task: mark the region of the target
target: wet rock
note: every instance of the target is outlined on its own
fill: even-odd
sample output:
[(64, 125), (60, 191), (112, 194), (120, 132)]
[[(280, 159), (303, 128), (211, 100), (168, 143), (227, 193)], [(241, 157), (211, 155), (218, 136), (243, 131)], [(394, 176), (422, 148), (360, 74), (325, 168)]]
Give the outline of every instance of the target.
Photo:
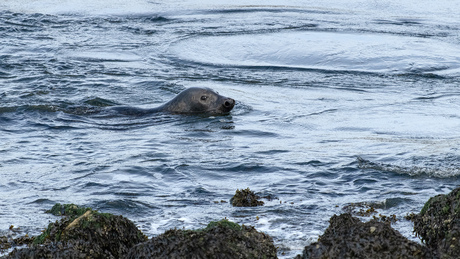
[(11, 225), (9, 228), (9, 232), (11, 232), (4, 236), (0, 236), (0, 254), (2, 253), (6, 253), (9, 249), (20, 246), (32, 244), (34, 240), (34, 237), (29, 237), (29, 235), (22, 232), (22, 230)]
[(373, 204), (370, 204), (366, 202), (361, 202), (357, 203), (350, 203), (344, 206), (342, 209), (344, 212), (359, 216), (365, 217), (369, 216), (378, 212)]
[(73, 204), (64, 204), (56, 203), (51, 209), (46, 211), (46, 213), (49, 213), (58, 216), (77, 217), (84, 214), (87, 211), (92, 209), (90, 208), (83, 207)]
[(418, 215), (413, 215), (412, 219), (414, 223), (414, 230), (426, 244), (430, 248), (437, 252), (440, 258), (457, 258), (460, 254), (460, 188), (458, 188), (446, 195), (438, 195), (429, 199), (421, 211)]
[(5, 236), (0, 236), (0, 252), (4, 252), (3, 251), (8, 249), (11, 248), (11, 245), (7, 237)]
[(252, 227), (242, 226), (224, 219), (224, 220), (209, 223), (206, 228), (197, 230), (184, 230), (172, 229), (144, 243), (135, 246), (130, 252), (128, 258), (224, 258), (277, 258), (277, 252), (271, 237), (263, 233), (257, 231)]
[(63, 258), (67, 257), (74, 258), (119, 258), (125, 255), (136, 244), (146, 241), (147, 237), (129, 220), (123, 217), (105, 213), (100, 213), (89, 208), (82, 208), (75, 205), (63, 205), (70, 210), (66, 210), (62, 215), (69, 215), (59, 221), (49, 224), (48, 228), (39, 236), (35, 237), (34, 244), (27, 248), (20, 249), (16, 249), (7, 256), (7, 258)]
[(248, 188), (246, 189), (242, 189), (241, 191), (237, 188), (235, 195), (231, 198), (230, 202), (232, 206), (239, 207), (248, 207), (263, 206), (265, 202), (257, 200), (261, 198)]
[(360, 202), (356, 203), (350, 203), (346, 205), (341, 209), (344, 211), (352, 215), (363, 217), (368, 217), (372, 216), (373, 219), (379, 221), (383, 222), (394, 223), (398, 221), (398, 220), (395, 214), (388, 216), (382, 214), (377, 211), (376, 208), (383, 208), (382, 204), (374, 203), (363, 202)]
[(348, 214), (334, 215), (330, 220), (330, 225), (322, 236), (320, 236), (317, 242), (305, 247), (302, 256), (298, 255), (296, 259), (305, 258), (401, 258), (432, 258), (428, 250), (423, 246), (409, 240), (403, 236), (397, 231), (391, 228), (390, 224), (381, 222), (374, 220), (364, 223), (347, 213)]

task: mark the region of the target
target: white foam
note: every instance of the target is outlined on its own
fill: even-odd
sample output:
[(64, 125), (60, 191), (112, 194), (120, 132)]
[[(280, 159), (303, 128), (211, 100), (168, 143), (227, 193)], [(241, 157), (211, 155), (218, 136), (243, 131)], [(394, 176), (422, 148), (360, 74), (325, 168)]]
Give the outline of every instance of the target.
[(103, 51), (79, 51), (81, 52), (68, 53), (68, 56), (76, 59), (80, 59), (96, 61), (112, 61), (125, 62), (138, 61), (142, 60), (142, 57), (134, 53), (130, 52), (112, 51), (113, 52)]

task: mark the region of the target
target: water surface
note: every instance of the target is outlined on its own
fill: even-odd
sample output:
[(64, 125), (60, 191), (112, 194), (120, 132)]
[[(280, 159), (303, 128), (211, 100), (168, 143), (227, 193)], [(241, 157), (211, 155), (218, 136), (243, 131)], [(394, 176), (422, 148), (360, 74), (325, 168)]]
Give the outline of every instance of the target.
[[(459, 184), (460, 94), (459, 86), (460, 58), (458, 28), (460, 20), (457, 3), (417, 1), (305, 1), (234, 2), (230, 3), (167, 1), (116, 1), (111, 5), (89, 1), (5, 1), (0, 4), (0, 94), (0, 230), (4, 234), (12, 224), (34, 235), (56, 218), (42, 212), (56, 203), (74, 203), (125, 216), (134, 221), (150, 237), (172, 228), (200, 228), (212, 220), (227, 218), (238, 223), (251, 225), (273, 236), (282, 258), (294, 256), (323, 232), (331, 216), (343, 212), (342, 207), (350, 203), (367, 202), (383, 204), (379, 212), (386, 215), (395, 214), (400, 220), (393, 227), (415, 241), (411, 224), (401, 219), (409, 212), (418, 212), (429, 197), (449, 192)], [(187, 116), (175, 115), (131, 116), (103, 113), (109, 106), (122, 105), (151, 108), (168, 101), (183, 89), (195, 86), (209, 87), (238, 101), (234, 110), (227, 116)], [(257, 208), (233, 208), (227, 202), (238, 189), (249, 187), (258, 193), (277, 197)]]

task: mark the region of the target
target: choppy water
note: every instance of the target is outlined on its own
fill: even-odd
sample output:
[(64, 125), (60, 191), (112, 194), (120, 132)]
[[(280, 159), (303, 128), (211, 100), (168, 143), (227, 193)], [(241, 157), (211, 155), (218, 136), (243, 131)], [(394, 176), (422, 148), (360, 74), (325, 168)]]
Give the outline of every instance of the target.
[[(37, 1), (3, 1), (0, 5), (0, 213), (0, 230), (5, 233), (11, 224), (34, 235), (55, 217), (42, 213), (56, 203), (74, 203), (125, 216), (136, 222), (147, 235), (153, 236), (173, 227), (199, 228), (211, 221), (226, 217), (240, 224), (249, 224), (273, 236), (284, 257), (292, 257), (324, 231), (331, 216), (342, 212), (342, 207), (353, 202), (373, 202), (386, 204), (379, 212), (386, 215), (395, 214), (401, 219), (408, 212), (418, 212), (430, 196), (448, 192), (460, 183), (460, 108), (460, 12), (460, 4), (450, 1), (275, 1), (216, 3), (212, 1), (109, 1)], [(106, 106), (120, 104), (146, 108), (161, 105), (186, 87), (207, 86), (238, 101), (230, 115), (215, 117), (169, 115), (145, 117), (100, 115)], [(278, 198), (256, 208), (233, 208), (227, 202), (236, 190), (247, 187), (264, 195), (272, 195)], [(413, 240), (411, 223), (400, 221), (393, 226)]]

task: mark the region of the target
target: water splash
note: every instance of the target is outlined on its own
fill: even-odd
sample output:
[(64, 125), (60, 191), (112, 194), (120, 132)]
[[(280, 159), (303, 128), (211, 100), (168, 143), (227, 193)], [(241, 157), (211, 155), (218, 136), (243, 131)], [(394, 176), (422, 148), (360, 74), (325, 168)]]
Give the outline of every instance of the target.
[[(425, 176), (439, 178), (445, 178), (456, 177), (460, 176), (460, 161), (458, 157), (454, 159), (450, 159), (445, 157), (439, 158), (435, 160), (429, 160), (426, 158), (419, 158), (415, 159), (411, 162), (403, 162), (407, 165), (402, 165), (382, 163), (374, 162), (358, 157), (357, 160), (359, 163), (359, 168), (366, 169), (371, 169), (380, 171), (389, 172), (406, 175), (413, 176)], [(449, 164), (449, 161), (454, 162)]]

